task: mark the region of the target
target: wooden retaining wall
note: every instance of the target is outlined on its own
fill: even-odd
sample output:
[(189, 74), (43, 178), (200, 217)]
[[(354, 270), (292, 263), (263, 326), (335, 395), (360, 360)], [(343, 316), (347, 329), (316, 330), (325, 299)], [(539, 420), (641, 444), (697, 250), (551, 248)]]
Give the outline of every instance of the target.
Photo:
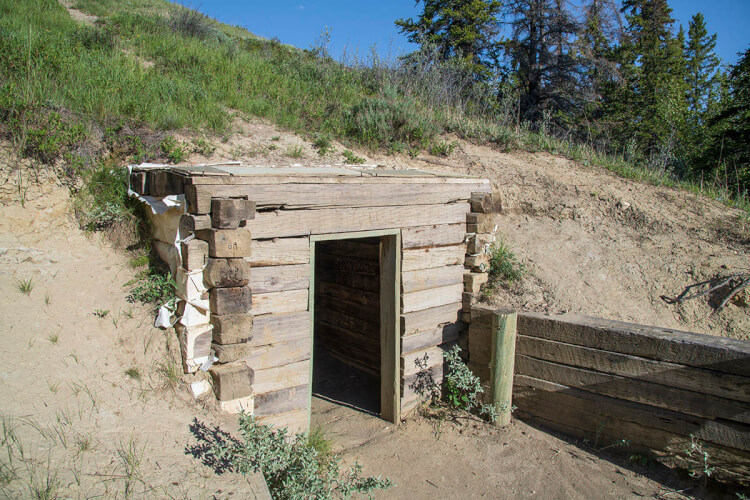
[[(513, 403), (517, 406), (516, 416), (589, 442), (598, 447), (608, 447), (626, 441), (628, 450), (684, 456), (693, 436), (702, 442), (711, 456), (711, 465), (723, 469), (728, 475), (747, 474), (750, 469), (750, 342), (607, 320), (575, 316), (552, 317), (539, 314), (527, 313), (518, 315), (518, 334), (516, 348)], [(475, 346), (481, 353), (481, 343), (477, 339)]]

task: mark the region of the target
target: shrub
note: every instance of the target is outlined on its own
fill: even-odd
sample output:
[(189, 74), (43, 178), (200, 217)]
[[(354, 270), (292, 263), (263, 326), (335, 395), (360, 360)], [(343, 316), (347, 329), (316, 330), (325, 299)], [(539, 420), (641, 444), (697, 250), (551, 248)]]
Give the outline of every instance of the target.
[(498, 411), (493, 405), (481, 402), (481, 395), (483, 391), (479, 378), (473, 374), (460, 357), (461, 348), (455, 346), (443, 354), (447, 364), (447, 373), (445, 378), (443, 398), (452, 409), (475, 412), (493, 422), (497, 419)]
[(173, 163), (180, 163), (187, 159), (187, 154), (181, 144), (172, 136), (168, 136), (162, 140), (160, 147), (165, 156)]
[(490, 281), (493, 286), (501, 285), (506, 287), (521, 279), (525, 271), (524, 266), (518, 262), (517, 258), (508, 245), (501, 241), (493, 244), (490, 252), (489, 273)]
[(458, 145), (458, 142), (454, 141), (450, 143), (446, 141), (439, 141), (441, 142), (433, 143), (430, 147), (430, 153), (437, 156), (449, 156), (455, 149)]
[(318, 135), (313, 142), (313, 147), (318, 151), (319, 155), (323, 156), (333, 151), (333, 149), (330, 137), (326, 135)]
[(346, 149), (343, 153), (345, 160), (348, 164), (364, 164), (366, 160), (363, 158), (358, 156), (351, 151), (347, 150)]
[(137, 277), (124, 285), (132, 287), (126, 299), (132, 303), (138, 302), (146, 304), (150, 304), (161, 305), (171, 301), (175, 298), (176, 283), (167, 272), (163, 272), (157, 269), (151, 269), (138, 273)]
[(343, 474), (340, 470), (340, 460), (337, 456), (327, 457), (310, 444), (310, 438), (302, 433), (290, 439), (286, 437), (286, 429), (275, 430), (269, 427), (258, 423), (252, 415), (243, 414), (238, 418), (242, 441), (233, 438), (211, 441), (208, 447), (218, 463), (226, 464), (228, 469), (243, 474), (247, 474), (261, 471), (266, 481), (273, 499), (328, 498), (338, 497), (349, 498), (355, 494), (369, 494), (378, 489), (386, 489), (393, 484), (387, 479), (361, 476), (362, 468), (357, 463)]
[(209, 23), (209, 18), (196, 10), (185, 8), (176, 8), (170, 14), (168, 21), (168, 26), (175, 32), (190, 37), (205, 39), (214, 31)]
[(438, 132), (437, 125), (430, 120), (422, 118), (419, 114), (414, 103), (405, 101), (393, 101), (382, 98), (375, 98), (367, 97), (352, 108), (349, 118), (348, 134), (363, 143), (373, 147), (386, 146), (395, 142), (405, 142), (418, 145), (422, 147), (426, 145), (430, 138)]

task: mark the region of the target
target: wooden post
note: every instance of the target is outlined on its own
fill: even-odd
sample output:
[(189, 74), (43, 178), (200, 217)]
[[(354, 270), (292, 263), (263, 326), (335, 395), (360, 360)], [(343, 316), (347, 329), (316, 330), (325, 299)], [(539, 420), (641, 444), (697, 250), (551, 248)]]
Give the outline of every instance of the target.
[(501, 310), (493, 311), (492, 332), (492, 342), (490, 370), (490, 400), (499, 413), (495, 425), (502, 427), (508, 425), (511, 420), (512, 394), (517, 326), (517, 315), (515, 311)]

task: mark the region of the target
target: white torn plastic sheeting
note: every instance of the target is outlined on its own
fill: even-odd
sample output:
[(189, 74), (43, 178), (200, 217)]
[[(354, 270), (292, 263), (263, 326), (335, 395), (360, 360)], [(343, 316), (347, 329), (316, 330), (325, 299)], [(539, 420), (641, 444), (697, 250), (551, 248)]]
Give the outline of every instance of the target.
[(211, 390), (211, 384), (206, 380), (202, 380), (200, 381), (194, 382), (190, 384), (191, 391), (194, 397), (198, 398), (204, 394), (205, 394)]
[(164, 329), (168, 328), (172, 326), (176, 323), (177, 319), (175, 315), (175, 306), (173, 301), (170, 301), (160, 307), (157, 316), (155, 320), (155, 327)]
[(189, 303), (204, 309), (209, 309), (209, 303), (207, 295), (208, 290), (203, 280), (203, 273), (202, 269), (188, 271), (181, 267), (176, 270), (175, 276), (176, 290), (177, 296)]
[[(185, 199), (184, 195), (171, 195), (163, 197), (155, 197), (146, 195), (142, 195), (132, 190), (130, 183), (131, 176), (134, 165), (128, 165), (128, 195), (136, 198), (145, 203), (150, 207), (153, 214), (161, 214), (172, 208), (185, 205)], [(157, 170), (166, 168), (169, 165), (145, 163), (138, 165), (140, 170), (148, 170), (150, 169)]]
[(204, 307), (197, 307), (193, 304), (185, 301), (180, 301), (180, 308), (182, 311), (179, 323), (186, 327), (206, 324), (210, 324), (210, 312), (208, 306)]

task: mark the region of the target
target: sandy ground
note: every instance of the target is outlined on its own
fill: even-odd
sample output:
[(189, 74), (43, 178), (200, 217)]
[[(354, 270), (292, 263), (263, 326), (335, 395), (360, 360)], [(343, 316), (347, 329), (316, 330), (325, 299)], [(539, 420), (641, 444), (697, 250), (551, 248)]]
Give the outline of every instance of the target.
[[(151, 309), (126, 302), (126, 284), (137, 272), (128, 266), (128, 256), (115, 250), (102, 237), (83, 234), (70, 219), (67, 189), (48, 183), (30, 185), (24, 207), (16, 201), (3, 203), (0, 231), (0, 351), (5, 355), (0, 371), (0, 497), (27, 498), (47, 489), (51, 498), (129, 497), (160, 498), (256, 498), (260, 487), (257, 478), (248, 479), (230, 474), (219, 478), (185, 451), (195, 440), (188, 427), (194, 420), (225, 425), (232, 420), (218, 413), (211, 398), (196, 402), (180, 379), (179, 350), (174, 334), (154, 328)], [(33, 287), (28, 296), (19, 290), (18, 283), (30, 279)], [(125, 374), (128, 369), (138, 370), (139, 380)]]

